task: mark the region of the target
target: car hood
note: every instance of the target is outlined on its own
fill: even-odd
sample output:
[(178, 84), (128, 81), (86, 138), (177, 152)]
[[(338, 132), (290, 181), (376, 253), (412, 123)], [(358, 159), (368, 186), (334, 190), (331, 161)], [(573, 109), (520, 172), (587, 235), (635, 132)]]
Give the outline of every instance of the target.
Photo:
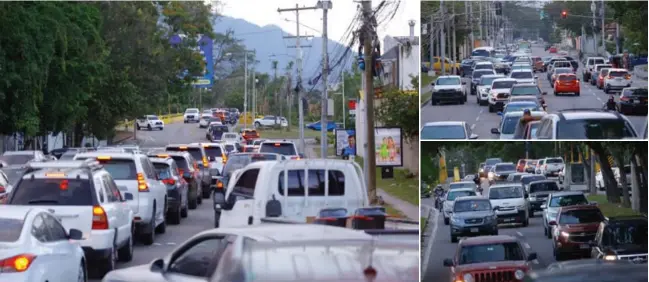
[(506, 261), (492, 262), (478, 263), (463, 265), (459, 265), (455, 266), (456, 274), (460, 272), (465, 273), (481, 271), (492, 271), (510, 269), (520, 269), (522, 270), (527, 269), (526, 261), (520, 260), (522, 261)]
[(511, 92), (511, 88), (506, 88), (508, 89), (502, 88), (498, 89), (492, 89), (490, 90), (496, 93), (505, 93), (509, 94)]
[(477, 218), (482, 217), (492, 216), (494, 215), (493, 211), (472, 211), (468, 212), (464, 212), (454, 213), (453, 217), (459, 219)]
[(647, 252), (647, 245), (642, 246), (644, 245), (623, 244), (625, 245), (621, 245), (610, 248), (610, 250), (616, 254), (617, 255), (623, 255), (642, 254), (646, 254)]
[(102, 281), (162, 281), (166, 280), (162, 274), (157, 272), (152, 272), (150, 269), (150, 264), (145, 264), (121, 269), (114, 270), (109, 273), (104, 277)]
[(572, 232), (596, 232), (599, 226), (599, 222), (595, 222), (597, 223), (579, 224), (565, 224), (560, 226), (561, 231)]
[(546, 197), (551, 193), (553, 192), (551, 191), (540, 191), (538, 192), (530, 193), (530, 196), (533, 197)]
[(452, 90), (461, 89), (461, 85), (435, 85), (433, 88), (434, 92), (436, 90)]

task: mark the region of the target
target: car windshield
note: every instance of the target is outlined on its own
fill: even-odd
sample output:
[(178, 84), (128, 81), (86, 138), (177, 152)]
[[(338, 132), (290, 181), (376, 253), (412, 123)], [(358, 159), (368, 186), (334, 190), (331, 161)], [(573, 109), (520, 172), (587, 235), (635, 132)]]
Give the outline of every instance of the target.
[(491, 55), (489, 51), (485, 50), (474, 50), (473, 52), (472, 50), (471, 56), (476, 57), (480, 56), (483, 57), (489, 57)]
[(648, 89), (646, 88), (637, 88), (632, 90), (632, 94), (635, 96), (642, 97), (647, 97), (648, 95)]
[(484, 75), (489, 75), (494, 73), (490, 71), (476, 71), (472, 73), (473, 80), (474, 79), (478, 79), (482, 77)]
[(199, 112), (198, 109), (189, 109), (184, 113), (197, 113)]
[(0, 217), (0, 226), (4, 227), (0, 229), (0, 242), (13, 242), (17, 241), (20, 237), (23, 227), (24, 222), (22, 219), (8, 218), (4, 218)]
[(426, 126), (422, 129), (421, 134), (421, 139), (465, 139), (467, 138), (464, 127), (459, 125), (445, 125), (443, 126)]
[[(610, 230), (610, 234), (609, 243), (614, 246), (627, 245), (635, 245), (644, 246), (646, 250), (648, 243), (647, 241), (648, 227), (646, 223), (644, 224), (622, 224), (609, 226)], [(0, 224), (2, 221), (0, 218)]]
[(583, 194), (579, 194), (581, 195), (576, 195), (556, 196), (552, 197), (549, 204), (549, 207), (561, 207), (575, 205), (579, 205), (588, 204), (588, 200), (586, 198)]
[(549, 191), (559, 191), (559, 189), (558, 185), (554, 182), (541, 182), (539, 183), (534, 183), (530, 185), (529, 190), (530, 193), (542, 192)]
[(548, 164), (561, 164), (563, 163), (563, 159), (559, 158), (549, 158), (545, 160), (545, 163)]
[(449, 77), (445, 78), (440, 78), (436, 81), (436, 85), (441, 85), (439, 86), (446, 85), (460, 85), (461, 83), (460, 79), (458, 78), (452, 77)]
[(479, 85), (484, 86), (490, 86), (494, 80), (500, 78), (498, 77), (483, 77), (485, 76), (481, 77), (481, 81), (480, 81)]
[(458, 182), (454, 183), (451, 183), (449, 186), (449, 190), (464, 188), (468, 188), (475, 189), (476, 187), (475, 183), (471, 182)]
[(526, 86), (524, 87), (513, 87), (511, 91), (511, 96), (524, 95), (538, 95), (540, 92), (538, 87), (534, 86)]
[(515, 170), (515, 166), (512, 164), (497, 164), (495, 168), (495, 172), (513, 171)]
[(578, 139), (582, 140), (587, 139), (614, 139), (631, 138), (636, 137), (631, 128), (631, 125), (623, 119), (573, 119), (571, 120), (562, 120), (557, 123), (557, 139)]
[(34, 159), (34, 155), (33, 153), (31, 154), (17, 154), (1, 155), (0, 159), (5, 162), (9, 165), (23, 165), (29, 162)]
[(629, 72), (623, 71), (612, 71), (614, 72), (610, 72), (608, 75), (612, 77), (623, 77), (629, 74), (627, 73)]
[(518, 186), (511, 186), (507, 187), (501, 187), (493, 188), (493, 187), (489, 189), (489, 199), (493, 199), (495, 200), (499, 199), (503, 199), (522, 198), (523, 196), (522, 188)]
[(457, 198), (459, 197), (470, 196), (474, 196), (477, 194), (473, 191), (449, 191), (446, 199), (448, 201), (453, 201)]
[(503, 119), (501, 127), (501, 134), (514, 134), (517, 124), (520, 120), (522, 116), (508, 116)]
[(87, 179), (36, 178), (30, 179), (21, 180), (12, 191), (13, 195), (10, 199), (9, 204), (16, 205), (50, 205), (79, 206), (92, 205), (91, 186), (91, 182)]
[(530, 176), (521, 177), (521, 183), (524, 185), (526, 185), (534, 181), (545, 180), (546, 180), (546, 177), (542, 175), (528, 175)]
[(510, 103), (505, 106), (505, 113), (512, 112), (519, 112), (523, 111), (527, 109), (531, 111), (540, 111), (540, 108), (536, 103), (530, 102), (523, 103), (519, 102), (515, 102), (517, 103)]
[(259, 152), (262, 153), (273, 153), (282, 155), (289, 156), (297, 155), (294, 144), (292, 143), (263, 143), (260, 147)]
[(458, 264), (461, 265), (483, 263), (507, 261), (521, 261), (525, 260), (523, 251), (520, 245), (515, 242), (508, 242), (504, 243), (475, 245), (466, 245), (461, 248), (458, 258)]
[(494, 81), (491, 88), (494, 89), (510, 89), (515, 83), (516, 85), (516, 81), (496, 81), (495, 83)]
[(531, 79), (533, 78), (533, 74), (530, 72), (512, 72), (510, 76), (511, 78), (518, 79)]
[(584, 209), (580, 210), (572, 210), (561, 212), (559, 219), (559, 224), (581, 224), (594, 223), (599, 222), (603, 220), (603, 216), (601, 212), (597, 209)]
[(484, 211), (488, 211), (492, 210), (491, 203), (487, 200), (462, 200), (454, 202), (453, 211), (456, 212), (463, 212)]

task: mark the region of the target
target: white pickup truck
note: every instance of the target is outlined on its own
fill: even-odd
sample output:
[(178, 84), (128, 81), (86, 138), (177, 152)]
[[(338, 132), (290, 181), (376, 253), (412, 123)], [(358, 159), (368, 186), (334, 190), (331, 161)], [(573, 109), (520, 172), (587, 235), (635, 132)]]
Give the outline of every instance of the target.
[(159, 116), (151, 115), (145, 115), (147, 116), (142, 116), (136, 119), (136, 129), (138, 130), (142, 130), (140, 129), (145, 128), (149, 130), (158, 129), (163, 130), (164, 128), (164, 122), (157, 117)]
[[(349, 218), (354, 218), (362, 212), (378, 208), (370, 206), (366, 186), (362, 176), (362, 170), (355, 162), (344, 160), (310, 159), (300, 160), (266, 161), (254, 162), (233, 173), (224, 192), (214, 194), (215, 209), (220, 218), (219, 228), (236, 227), (266, 223), (309, 223), (318, 218), (322, 218), (324, 213), (335, 214), (326, 217)], [(404, 220), (402, 223), (411, 223)], [(413, 225), (415, 229), (419, 225)]]

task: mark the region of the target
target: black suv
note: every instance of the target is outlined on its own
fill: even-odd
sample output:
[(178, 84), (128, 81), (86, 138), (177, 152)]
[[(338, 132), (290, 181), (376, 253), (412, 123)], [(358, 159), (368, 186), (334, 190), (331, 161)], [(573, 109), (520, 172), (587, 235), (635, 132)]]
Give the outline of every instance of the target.
[(591, 257), (594, 258), (608, 260), (624, 260), (639, 264), (647, 263), (648, 253), (647, 235), (648, 229), (648, 221), (647, 217), (641, 216), (622, 216), (618, 217), (611, 217), (606, 219), (600, 223), (595, 239), (592, 244)]
[(147, 154), (148, 157), (161, 158), (171, 158), (175, 161), (179, 171), (179, 173), (188, 184), (188, 209), (196, 209), (198, 204), (202, 204), (202, 197), (199, 196), (202, 192), (199, 175), (199, 171), (196, 162), (192, 156), (192, 155), (187, 152), (174, 152), (156, 151), (152, 151)]

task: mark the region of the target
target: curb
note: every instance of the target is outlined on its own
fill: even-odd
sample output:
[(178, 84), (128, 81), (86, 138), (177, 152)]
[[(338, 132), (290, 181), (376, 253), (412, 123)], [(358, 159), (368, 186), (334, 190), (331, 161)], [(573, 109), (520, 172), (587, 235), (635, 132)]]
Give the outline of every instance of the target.
[[(422, 232), (420, 236), (421, 240), (420, 245), (420, 269), (422, 278), (426, 271), (427, 267), (428, 258), (429, 254), (426, 251), (427, 247), (426, 249), (427, 244), (430, 244), (429, 240), (430, 236), (428, 234), (432, 233), (431, 232), (430, 228), (432, 228), (432, 226), (428, 223), (433, 213), (434, 208), (430, 208), (432, 209), (429, 209), (428, 214), (426, 217), (426, 227)], [(425, 266), (424, 262), (426, 262)]]
[(430, 98), (425, 101), (424, 102), (421, 106), (420, 108), (422, 108), (426, 106), (428, 106), (429, 102), (430, 104), (431, 98)]

